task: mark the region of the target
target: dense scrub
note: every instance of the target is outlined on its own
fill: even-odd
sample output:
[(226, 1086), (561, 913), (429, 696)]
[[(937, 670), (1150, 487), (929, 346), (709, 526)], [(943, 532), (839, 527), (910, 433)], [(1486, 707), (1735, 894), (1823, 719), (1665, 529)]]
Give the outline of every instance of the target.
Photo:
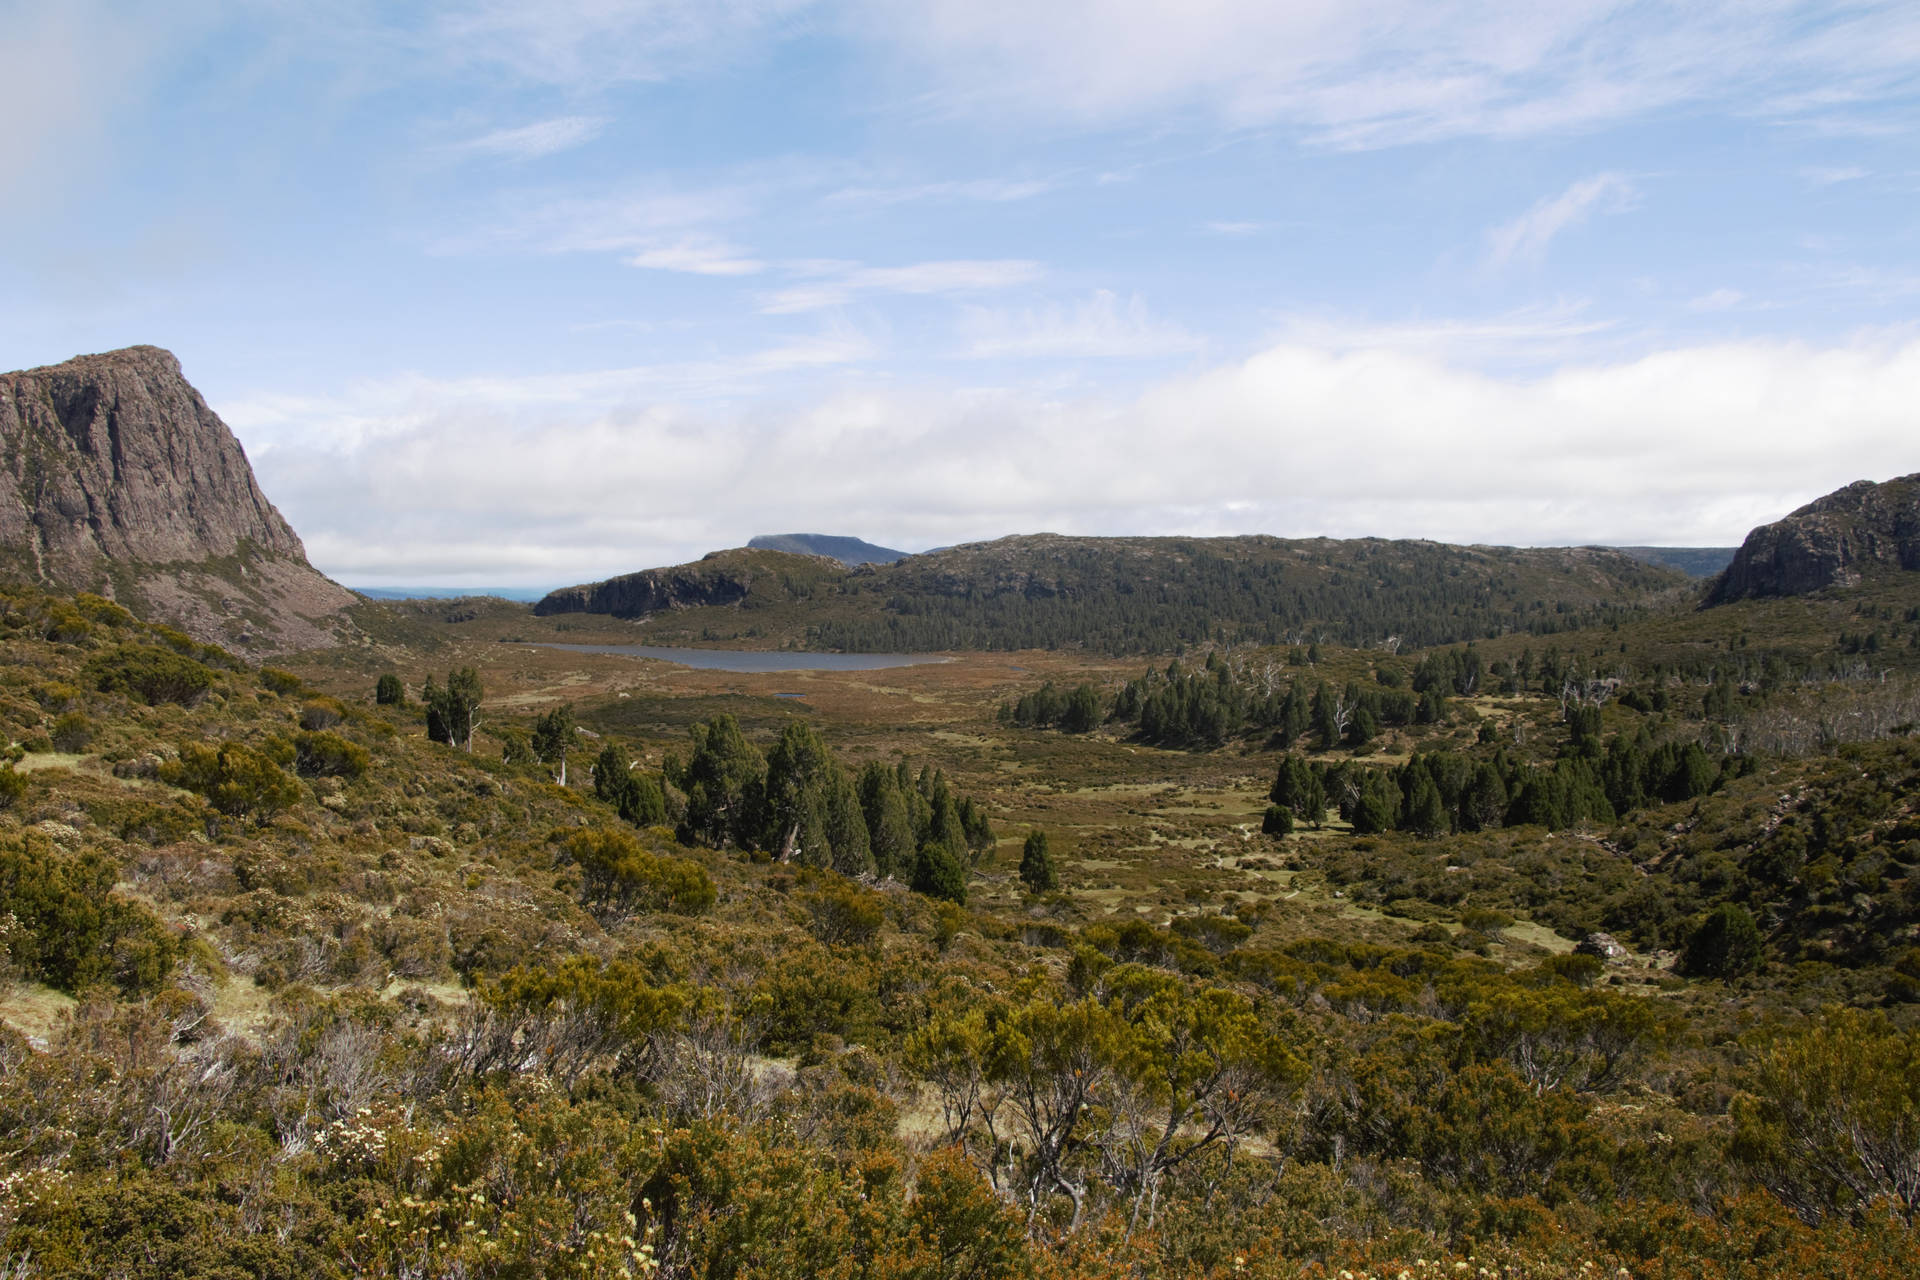
[[(1221, 752), (1292, 831), (1234, 843), (1275, 891), (1222, 893), (1171, 852), (1164, 910), (1108, 910), (1084, 882), (1087, 851), (1027, 829), (997, 854), (993, 823), (1011, 793), (1043, 812), (1055, 789), (1023, 777), (995, 792), (916, 759), (864, 756), (801, 720), (764, 732), (716, 715), (669, 743), (582, 739), (566, 718), (490, 706), (449, 743), (392, 684), (330, 699), (295, 677), (181, 649), (108, 605), (16, 592), (5, 597), (0, 719), (19, 764), (0, 821), (0, 898), (14, 1017), (57, 1005), (35, 1034), (0, 1033), (0, 1263), (19, 1276), (1227, 1276), (1370, 1275), (1907, 1276), (1920, 1269), (1911, 1165), (1920, 1149), (1912, 895), (1920, 748), (1903, 736), (1802, 759), (1731, 751), (1674, 710), (1684, 683), (1645, 684), (1644, 707), (1529, 688), (1492, 704), (1477, 682), (1510, 678), (1464, 654), (1273, 656), (1309, 721), (1283, 744), (1257, 729)], [(1353, 684), (1439, 704), (1414, 753), (1318, 742), (1313, 695)], [(92, 676), (146, 646), (190, 657), (208, 675), (198, 699), (166, 699)], [(1559, 820), (1516, 804), (1541, 778), (1576, 776), (1590, 810)], [(1522, 925), (1575, 937), (1607, 928), (1640, 955), (1521, 944)], [(54, 722), (78, 714), (92, 727), (81, 751), (54, 752)], [(1194, 756), (1105, 740), (1147, 772)], [(1221, 687), (1207, 663), (1157, 674), (1151, 697), (1190, 677)]]

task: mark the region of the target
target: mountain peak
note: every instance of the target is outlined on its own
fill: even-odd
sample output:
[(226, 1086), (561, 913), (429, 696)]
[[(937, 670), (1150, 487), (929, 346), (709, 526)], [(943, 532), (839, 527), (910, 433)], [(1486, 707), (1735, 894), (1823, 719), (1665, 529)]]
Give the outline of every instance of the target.
[(355, 601), (352, 594), (311, 568), (299, 537), (260, 489), (239, 441), (186, 380), (175, 355), (159, 347), (142, 345), (75, 358), (58, 364), (0, 375), (0, 468), (11, 485), (0, 497), (0, 573), (64, 589), (96, 591), (211, 642), (273, 651), (331, 643), (336, 638), (328, 618)]
[(775, 535), (755, 535), (748, 542), (748, 548), (776, 550), (799, 554), (823, 556), (837, 560), (848, 567), (871, 563), (889, 564), (905, 558), (909, 553), (879, 546), (851, 536), (798, 533)]

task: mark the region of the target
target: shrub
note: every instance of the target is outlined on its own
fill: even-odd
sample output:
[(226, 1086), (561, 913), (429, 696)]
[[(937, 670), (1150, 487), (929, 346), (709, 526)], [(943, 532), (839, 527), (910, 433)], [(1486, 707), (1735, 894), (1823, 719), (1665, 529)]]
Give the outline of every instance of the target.
[(259, 678), (263, 687), (274, 694), (284, 696), (298, 693), (303, 685), (302, 680), (295, 674), (279, 669), (264, 667), (259, 671)]
[(173, 703), (190, 707), (202, 700), (212, 686), (212, 671), (201, 663), (168, 649), (153, 645), (123, 644), (97, 654), (86, 663), (85, 673), (99, 691), (134, 695), (151, 705)]
[(387, 673), (380, 676), (376, 683), (375, 700), (378, 705), (387, 705), (400, 706), (405, 704), (406, 698), (404, 686), (399, 676), (393, 673)]
[(57, 713), (71, 710), (81, 697), (81, 690), (74, 686), (63, 682), (48, 682), (37, 687), (34, 691), (34, 696), (41, 706), (48, 711)]
[(1483, 907), (1468, 907), (1460, 912), (1460, 922), (1464, 928), (1478, 933), (1493, 934), (1505, 928), (1513, 923), (1513, 917), (1504, 911)]
[(113, 862), (94, 850), (66, 856), (49, 843), (26, 837), (0, 844), (0, 913), (16, 922), (9, 939), (13, 962), (25, 973), (71, 993), (108, 981), (130, 995), (158, 989), (172, 968), (179, 947), (161, 922), (142, 906), (110, 894), (119, 872)]
[(1291, 809), (1278, 805), (1269, 805), (1263, 815), (1262, 832), (1269, 835), (1286, 836), (1292, 833), (1294, 816)]
[(83, 751), (93, 738), (93, 723), (82, 713), (75, 711), (57, 717), (48, 734), (51, 742), (57, 751), (73, 753)]
[(691, 915), (705, 911), (716, 900), (715, 886), (704, 868), (691, 860), (647, 852), (632, 833), (616, 830), (598, 829), (575, 832), (562, 843), (562, 850), (583, 872), (582, 898), (587, 905), (606, 914), (623, 915), (635, 910), (664, 911)]
[(161, 780), (203, 794), (218, 812), (237, 818), (253, 817), (263, 821), (300, 800), (300, 787), (267, 756), (241, 744), (232, 743), (216, 746), (196, 743), (185, 745), (178, 760), (160, 766)]
[(1920, 1189), (1911, 1174), (1920, 1150), (1920, 1036), (1894, 1027), (1883, 1014), (1831, 1007), (1816, 1019), (1799, 1020), (1758, 1047), (1746, 1082), (1751, 1090), (1736, 1096), (1730, 1109), (1735, 1123), (1734, 1152), (1775, 1194), (1809, 1221), (1876, 1203), (1889, 1206), (1910, 1224), (1920, 1215)]
[(872, 941), (879, 931), (885, 917), (885, 900), (881, 895), (863, 890), (843, 879), (799, 895), (795, 899), (809, 914), (812, 931), (817, 938), (830, 945), (860, 945)]
[(1591, 987), (1605, 972), (1605, 960), (1590, 954), (1576, 952), (1571, 954), (1550, 956), (1541, 963), (1540, 968), (1542, 972), (1584, 988)]
[(1690, 976), (1730, 979), (1750, 972), (1759, 967), (1763, 957), (1763, 942), (1756, 923), (1744, 907), (1733, 903), (1724, 903), (1714, 909), (1687, 938), (1681, 969)]
[[(598, 1061), (610, 1059), (615, 1068), (636, 1066), (649, 1053), (653, 1036), (677, 1024), (685, 1004), (684, 994), (675, 988), (655, 986), (645, 968), (629, 959), (603, 963), (590, 956), (574, 955), (551, 967), (516, 967), (493, 981), (478, 984), (478, 1000), (502, 1017), (495, 1045), (481, 1045), (480, 1068), (503, 1066), (532, 1056), (561, 1081), (571, 1082)], [(495, 1050), (497, 1060), (487, 1061), (489, 1048)]]
[(370, 756), (366, 749), (331, 732), (323, 731), (302, 731), (294, 739), (294, 762), (296, 772), (304, 777), (338, 777), (353, 781), (363, 776), (369, 766)]
[(346, 707), (339, 700), (327, 697), (309, 699), (302, 707), (300, 723), (302, 729), (313, 731), (330, 729), (345, 720), (347, 712)]
[(10, 763), (0, 767), (0, 811), (12, 808), (24, 794), (27, 787), (27, 778), (15, 770)]

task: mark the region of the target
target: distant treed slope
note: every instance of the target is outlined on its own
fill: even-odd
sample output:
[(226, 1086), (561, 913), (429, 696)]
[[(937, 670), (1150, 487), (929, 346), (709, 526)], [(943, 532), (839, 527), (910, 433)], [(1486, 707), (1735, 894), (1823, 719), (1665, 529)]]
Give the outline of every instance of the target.
[(801, 533), (776, 535), (755, 535), (747, 544), (749, 548), (775, 550), (805, 555), (826, 556), (850, 567), (868, 563), (891, 564), (906, 557), (909, 553), (879, 546), (855, 537)]
[(1867, 575), (1920, 568), (1920, 472), (1881, 483), (1861, 480), (1800, 508), (1782, 520), (1754, 529), (1709, 594), (1707, 604), (1722, 604), (1746, 598), (1807, 594), (1830, 587), (1856, 585)]
[(593, 613), (633, 619), (681, 609), (805, 599), (822, 586), (836, 582), (845, 572), (839, 564), (825, 557), (761, 549), (736, 549), (711, 553), (698, 562), (622, 575), (599, 582), (557, 589), (540, 600), (533, 609), (537, 616), (571, 613)]
[[(1274, 539), (1090, 538), (1031, 535), (957, 547), (844, 573), (719, 573), (708, 567), (775, 552), (727, 552), (694, 565), (633, 575), (555, 593), (539, 604), (538, 613), (601, 612), (631, 618), (697, 604), (765, 604), (784, 591), (813, 647), (858, 651), (1085, 647), (1114, 653), (1161, 652), (1215, 639), (1269, 643), (1324, 640), (1363, 646), (1391, 641), (1419, 647), (1517, 631), (1545, 633), (1622, 616), (1687, 586), (1684, 576), (1608, 550), (1455, 547), (1435, 543)], [(745, 576), (752, 576), (757, 598), (749, 601)]]
[(1605, 550), (1460, 547), (1419, 541), (1141, 538), (1098, 539), (1038, 535), (1009, 538), (911, 558), (885, 572), (852, 576), (849, 590), (883, 599), (884, 609), (839, 613), (812, 629), (817, 644), (845, 649), (1046, 648), (1082, 646), (1116, 652), (1158, 652), (1213, 639), (1275, 643), (1324, 639), (1357, 646), (1389, 642), (1421, 647), (1514, 631), (1548, 632), (1632, 610), (1685, 583), (1681, 575)]
[(65, 589), (101, 591), (150, 616), (175, 623), (205, 641), (269, 651), (332, 644), (340, 611), (356, 602), (352, 594), (311, 568), (297, 535), (263, 494), (238, 441), (183, 376), (175, 356), (156, 347), (140, 346), (0, 376), (0, 461), (11, 487), (0, 499), (0, 568), (7, 576)]
[(1711, 578), (1724, 571), (1739, 549), (1732, 547), (1678, 547), (1616, 546), (1609, 549), (1621, 552), (1643, 562), (1675, 569), (1694, 578)]

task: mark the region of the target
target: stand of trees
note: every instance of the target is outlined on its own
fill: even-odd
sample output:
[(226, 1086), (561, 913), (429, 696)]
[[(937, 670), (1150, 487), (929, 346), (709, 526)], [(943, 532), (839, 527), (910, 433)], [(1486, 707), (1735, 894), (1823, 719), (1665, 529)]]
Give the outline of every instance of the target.
[(966, 877), (996, 841), (985, 810), (970, 797), (957, 795), (942, 772), (927, 766), (915, 774), (904, 761), (893, 767), (871, 761), (856, 773), (840, 762), (818, 732), (804, 722), (791, 722), (765, 756), (746, 740), (732, 716), (720, 716), (693, 729), (693, 750), (684, 765), (671, 761), (667, 777), (687, 798), (677, 834), (684, 842), (764, 851), (783, 861), (832, 869), (844, 875), (901, 879), (931, 895), (964, 901)]
[(1428, 838), (1528, 823), (1558, 830), (1585, 822), (1610, 823), (1623, 814), (1652, 803), (1674, 803), (1704, 795), (1720, 784), (1724, 769), (1742, 767), (1736, 760), (1715, 761), (1697, 743), (1649, 745), (1643, 737), (1614, 739), (1602, 755), (1591, 740), (1549, 764), (1526, 764), (1503, 748), (1484, 758), (1448, 751), (1416, 753), (1403, 766), (1376, 766), (1355, 761), (1313, 762), (1291, 753), (1282, 760), (1269, 793), (1270, 802), (1289, 811), (1296, 820), (1318, 825), (1331, 807), (1360, 834), (1402, 829)]
[(851, 651), (911, 651), (1085, 648), (1116, 654), (1176, 652), (1206, 643), (1290, 644), (1305, 635), (1361, 648), (1394, 636), (1409, 648), (1441, 645), (1515, 632), (1543, 635), (1638, 617), (1645, 611), (1636, 604), (1673, 581), (1661, 571), (1623, 562), (1609, 566), (1610, 590), (1554, 564), (1522, 563), (1455, 548), (1413, 542), (1325, 544), (1305, 552), (1266, 540), (1164, 539), (1145, 546), (1118, 541), (1050, 544), (1010, 572), (1002, 559), (987, 566), (946, 557), (915, 557), (868, 579), (850, 577), (838, 589), (850, 606), (808, 627), (809, 645)]

